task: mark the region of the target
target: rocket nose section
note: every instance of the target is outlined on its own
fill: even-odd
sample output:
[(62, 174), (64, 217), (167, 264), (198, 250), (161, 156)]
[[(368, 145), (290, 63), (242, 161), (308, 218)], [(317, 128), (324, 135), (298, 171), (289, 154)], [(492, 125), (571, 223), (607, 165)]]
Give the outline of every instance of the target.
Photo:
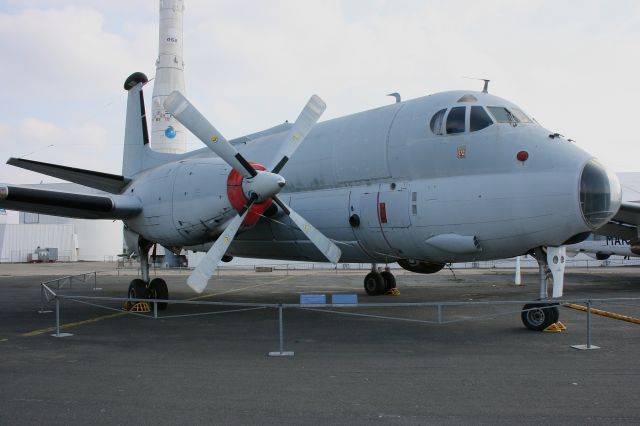
[(583, 218), (588, 226), (592, 229), (596, 229), (601, 227), (607, 223), (617, 212), (620, 207), (622, 200), (622, 195), (621, 186), (617, 176), (608, 170), (595, 159), (590, 159), (583, 168), (580, 179), (579, 194), (579, 202)]

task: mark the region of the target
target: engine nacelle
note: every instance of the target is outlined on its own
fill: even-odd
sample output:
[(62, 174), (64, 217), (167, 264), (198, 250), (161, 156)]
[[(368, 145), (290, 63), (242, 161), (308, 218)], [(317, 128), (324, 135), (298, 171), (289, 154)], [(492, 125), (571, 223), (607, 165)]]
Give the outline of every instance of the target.
[(422, 261), (411, 259), (401, 259), (396, 262), (404, 269), (416, 273), (426, 274), (430, 274), (435, 273), (439, 271), (444, 267), (444, 263), (436, 263), (432, 262)]

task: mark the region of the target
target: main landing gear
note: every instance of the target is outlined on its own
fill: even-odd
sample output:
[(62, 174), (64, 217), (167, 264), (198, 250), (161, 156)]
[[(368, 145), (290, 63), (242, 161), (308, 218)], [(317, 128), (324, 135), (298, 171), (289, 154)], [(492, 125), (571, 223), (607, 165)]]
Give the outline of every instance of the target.
[(365, 292), (369, 295), (381, 295), (394, 288), (396, 288), (396, 281), (394, 275), (390, 271), (388, 267), (384, 270), (380, 272), (377, 269), (375, 264), (373, 264), (371, 272), (366, 275), (364, 279), (364, 286)]
[[(129, 305), (133, 304), (140, 299), (157, 299), (168, 300), (169, 296), (168, 288), (166, 282), (160, 278), (149, 279), (149, 260), (148, 262), (149, 251), (152, 245), (151, 243), (140, 238), (138, 245), (138, 251), (142, 275), (142, 279), (138, 278), (132, 280), (129, 286), (128, 293)], [(159, 302), (158, 309), (163, 310), (167, 308), (168, 304)]]
[(539, 295), (540, 303), (530, 304), (525, 304), (521, 313), (521, 320), (526, 328), (535, 331), (542, 331), (559, 321), (559, 311), (557, 303), (547, 302), (543, 302), (548, 299), (548, 284), (553, 282), (553, 297), (562, 297), (563, 278), (565, 262), (565, 252), (564, 248), (554, 247), (546, 247), (546, 253), (544, 248), (538, 247), (534, 252), (539, 268), (539, 277), (540, 291)]

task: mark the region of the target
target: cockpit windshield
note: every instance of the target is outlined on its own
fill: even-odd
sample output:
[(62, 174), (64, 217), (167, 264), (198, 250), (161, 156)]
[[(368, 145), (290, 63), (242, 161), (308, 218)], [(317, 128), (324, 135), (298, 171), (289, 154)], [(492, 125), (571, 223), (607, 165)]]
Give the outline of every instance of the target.
[(511, 107), (509, 108), (504, 107), (488, 106), (487, 108), (491, 114), (498, 123), (510, 123), (516, 125), (519, 123), (532, 123), (532, 120), (523, 112), (520, 109)]
[(509, 108), (510, 111), (515, 117), (517, 119), (522, 123), (532, 123), (532, 121), (524, 112), (519, 109), (515, 108)]

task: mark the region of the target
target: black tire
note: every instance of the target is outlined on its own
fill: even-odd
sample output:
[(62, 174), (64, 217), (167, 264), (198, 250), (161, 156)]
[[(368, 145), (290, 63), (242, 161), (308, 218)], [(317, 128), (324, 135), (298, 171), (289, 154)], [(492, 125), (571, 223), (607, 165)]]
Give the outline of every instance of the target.
[(526, 328), (535, 331), (542, 331), (559, 320), (559, 311), (557, 305), (553, 304), (542, 303), (540, 304), (525, 304), (521, 313), (521, 319)]
[[(168, 300), (169, 296), (168, 288), (166, 283), (163, 279), (159, 278), (155, 278), (149, 283), (149, 288), (150, 298), (155, 299), (159, 299)], [(163, 310), (167, 309), (168, 304), (164, 303), (158, 302), (158, 309)]]
[(380, 273), (383, 278), (385, 282), (385, 292), (391, 289), (396, 288), (396, 281), (395, 277), (391, 272), (387, 271), (384, 271)]
[(384, 293), (386, 286), (385, 281), (381, 274), (382, 273), (372, 271), (365, 276), (364, 282), (364, 286), (365, 292), (369, 295), (379, 295)]
[(128, 293), (129, 303), (135, 304), (138, 299), (145, 299), (149, 298), (149, 292), (147, 288), (146, 283), (141, 279), (135, 279), (131, 281), (129, 286)]

